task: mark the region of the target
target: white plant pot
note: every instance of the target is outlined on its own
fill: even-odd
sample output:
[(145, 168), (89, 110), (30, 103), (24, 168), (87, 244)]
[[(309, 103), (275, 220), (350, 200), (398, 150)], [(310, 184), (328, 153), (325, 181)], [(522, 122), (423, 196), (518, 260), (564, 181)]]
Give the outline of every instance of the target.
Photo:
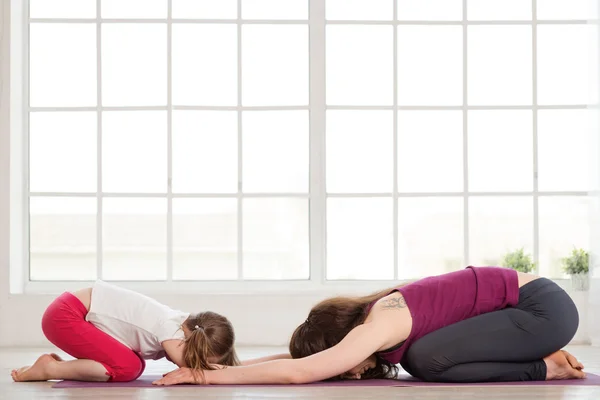
[(575, 291), (588, 291), (589, 289), (589, 275), (586, 273), (583, 273), (579, 274), (575, 274), (571, 275), (571, 281), (572, 289)]

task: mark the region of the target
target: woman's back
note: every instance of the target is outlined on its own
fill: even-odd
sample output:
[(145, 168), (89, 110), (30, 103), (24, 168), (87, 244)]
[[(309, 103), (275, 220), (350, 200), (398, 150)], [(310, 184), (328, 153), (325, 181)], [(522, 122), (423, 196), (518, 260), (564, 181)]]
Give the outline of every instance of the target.
[(403, 344), (378, 354), (392, 363), (399, 363), (406, 350), (413, 342), (429, 333), (441, 328), (474, 316), (516, 305), (518, 301), (519, 289), (518, 277), (516, 271), (504, 268), (492, 267), (469, 267), (462, 270), (446, 274), (425, 278), (398, 288), (410, 313), (411, 323), (411, 330)]

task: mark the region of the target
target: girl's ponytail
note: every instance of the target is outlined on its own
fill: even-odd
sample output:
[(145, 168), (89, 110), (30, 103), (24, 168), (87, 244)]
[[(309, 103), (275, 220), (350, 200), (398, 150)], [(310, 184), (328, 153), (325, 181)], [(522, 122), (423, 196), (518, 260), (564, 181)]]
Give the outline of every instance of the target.
[(211, 356), (211, 350), (209, 341), (207, 337), (205, 329), (199, 325), (195, 325), (186, 341), (185, 341), (184, 360), (186, 364), (189, 368), (206, 370), (213, 369), (207, 359)]

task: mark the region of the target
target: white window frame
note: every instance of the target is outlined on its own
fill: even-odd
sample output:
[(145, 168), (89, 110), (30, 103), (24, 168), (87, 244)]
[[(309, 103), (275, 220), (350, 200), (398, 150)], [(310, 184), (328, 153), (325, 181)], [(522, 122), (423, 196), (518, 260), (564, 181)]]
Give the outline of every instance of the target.
[[(176, 20), (171, 17), (171, 0), (168, 1), (168, 16), (166, 20), (134, 19), (100, 19), (100, 0), (96, 0), (97, 17), (92, 19), (28, 19), (28, 0), (11, 0), (11, 127), (10, 209), (11, 221), (10, 263), (11, 293), (57, 292), (79, 288), (90, 282), (83, 281), (67, 282), (29, 281), (28, 196), (111, 197), (166, 197), (168, 202), (167, 239), (168, 276), (166, 281), (154, 282), (130, 281), (120, 283), (127, 287), (146, 292), (174, 292), (178, 293), (219, 292), (255, 293), (356, 291), (375, 290), (398, 283), (398, 197), (461, 197), (464, 201), (464, 264), (469, 265), (469, 197), (525, 196), (533, 200), (533, 258), (537, 266), (539, 258), (539, 214), (538, 201), (540, 196), (589, 196), (588, 191), (543, 192), (538, 190), (537, 111), (541, 109), (587, 109), (588, 105), (558, 105), (542, 106), (537, 104), (537, 25), (542, 24), (588, 24), (588, 20), (538, 21), (536, 15), (536, 0), (532, 0), (532, 21), (467, 21), (467, 0), (463, 0), (462, 21), (399, 21), (397, 17), (397, 1), (394, 1), (394, 19), (390, 21), (325, 21), (325, 0), (309, 0), (309, 20), (291, 21), (241, 20), (242, 0), (238, 0), (238, 18), (234, 20)], [(307, 109), (310, 114), (310, 173), (309, 194), (275, 194), (280, 197), (300, 197), (309, 199), (310, 278), (304, 281), (282, 280), (243, 280), (241, 250), (238, 259), (239, 279), (234, 281), (172, 281), (172, 199), (178, 197), (273, 197), (273, 194), (244, 194), (240, 185), (237, 193), (230, 195), (178, 195), (171, 192), (171, 113), (178, 109), (225, 109), (238, 111), (238, 153), (241, 154), (241, 110), (265, 109), (270, 110)], [(48, 111), (77, 110), (98, 112), (98, 145), (102, 137), (101, 116), (103, 110), (166, 110), (168, 123), (168, 192), (162, 195), (102, 193), (102, 169), (98, 168), (98, 192), (89, 196), (76, 193), (30, 193), (28, 187), (28, 111)], [(393, 191), (389, 193), (361, 193), (327, 194), (325, 186), (325, 118), (327, 110), (363, 110), (460, 110), (463, 114), (463, 172), (464, 188), (462, 192), (414, 193), (399, 193), (397, 181), (397, 112), (393, 118), (394, 138), (394, 154)], [(53, 107), (33, 108), (28, 105), (28, 22), (95, 22), (97, 29), (98, 107), (59, 108)], [(310, 85), (309, 105), (296, 107), (241, 107), (241, 29), (242, 23), (247, 24), (257, 23), (278, 24), (308, 24), (310, 57), (309, 67)], [(327, 281), (326, 276), (326, 205), (328, 197), (380, 197), (393, 198), (394, 250), (394, 279), (381, 281)], [(171, 100), (171, 28), (173, 22), (234, 23), (238, 30), (238, 104), (234, 107), (174, 107)], [(101, 107), (101, 22), (124, 22), (147, 23), (166, 22), (168, 39), (167, 57), (168, 61), (167, 107)], [(325, 93), (325, 31), (328, 24), (372, 24), (393, 26), (393, 69), (394, 96), (392, 106), (326, 106)], [(533, 190), (528, 192), (470, 192), (468, 184), (468, 147), (467, 116), (469, 110), (522, 110), (533, 111)], [(463, 27), (463, 100), (460, 106), (399, 106), (397, 99), (397, 25), (458, 25)], [(469, 106), (467, 99), (467, 28), (471, 25), (532, 25), (532, 63), (533, 101), (531, 106)], [(102, 235), (97, 234), (98, 277), (102, 277)], [(238, 246), (242, 241), (242, 206), (238, 201)], [(97, 229), (100, 234), (102, 227), (101, 202), (99, 202)], [(98, 146), (98, 163), (101, 163), (101, 146)], [(243, 166), (240, 161), (238, 165), (240, 177)]]

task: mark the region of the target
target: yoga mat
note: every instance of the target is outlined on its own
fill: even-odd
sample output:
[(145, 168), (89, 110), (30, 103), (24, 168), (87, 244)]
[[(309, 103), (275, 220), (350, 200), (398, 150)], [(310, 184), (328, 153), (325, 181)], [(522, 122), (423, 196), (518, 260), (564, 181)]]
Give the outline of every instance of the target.
[(414, 387), (461, 387), (465, 386), (472, 387), (485, 387), (528, 386), (600, 386), (600, 376), (592, 373), (586, 373), (586, 379), (539, 381), (526, 381), (504, 382), (461, 383), (446, 383), (424, 382), (412, 377), (403, 377), (395, 382), (400, 382), (393, 386)]
[(147, 388), (152, 387), (156, 388), (175, 387), (188, 387), (192, 386), (203, 387), (292, 387), (324, 387), (328, 386), (337, 387), (344, 386), (351, 387), (355, 386), (368, 387), (385, 387), (398, 386), (399, 380), (385, 379), (359, 380), (351, 380), (327, 382), (317, 382), (308, 384), (294, 385), (269, 384), (251, 385), (186, 385), (188, 384), (169, 386), (158, 386), (152, 385), (152, 382), (160, 378), (158, 375), (143, 375), (137, 380), (129, 382), (92, 382), (70, 381), (62, 381), (55, 384), (52, 388)]
[[(211, 385), (209, 386), (197, 385), (198, 388), (207, 387), (357, 387), (456, 387), (467, 386), (471, 387), (490, 386), (600, 386), (600, 376), (595, 374), (587, 373), (586, 379), (543, 381), (494, 382), (486, 383), (435, 383), (423, 382), (408, 376), (402, 376), (398, 379), (380, 380), (351, 380), (328, 382), (320, 382), (298, 385), (278, 385), (274, 384), (258, 385)], [(130, 382), (94, 382), (62, 381), (55, 384), (53, 388), (146, 388), (153, 387), (158, 388), (165, 387), (152, 385), (153, 381), (160, 378), (160, 376), (147, 375), (139, 378), (138, 380)], [(176, 385), (168, 387), (188, 387), (191, 385)]]

